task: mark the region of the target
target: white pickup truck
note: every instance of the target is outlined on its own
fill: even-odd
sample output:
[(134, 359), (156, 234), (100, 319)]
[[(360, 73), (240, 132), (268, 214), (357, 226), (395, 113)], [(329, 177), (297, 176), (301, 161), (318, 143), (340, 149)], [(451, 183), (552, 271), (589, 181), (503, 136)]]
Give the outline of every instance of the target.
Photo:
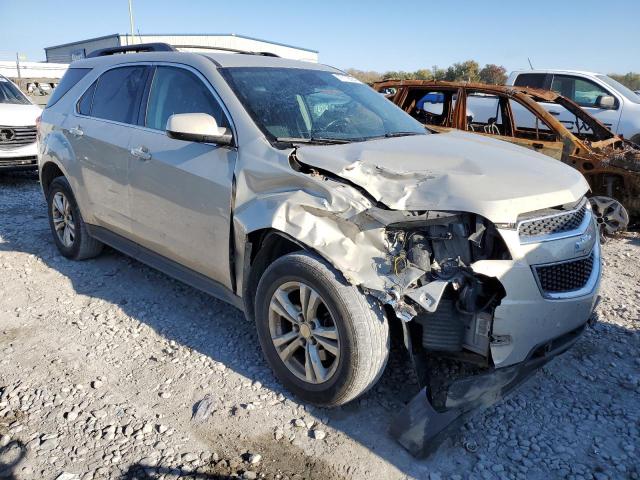
[[(507, 81), (507, 85), (523, 86), (551, 90), (571, 99), (617, 134), (640, 145), (640, 97), (631, 90), (615, 80), (603, 74), (582, 71), (560, 70), (527, 70), (512, 72)], [(540, 103), (570, 130), (576, 131), (575, 118), (568, 112), (552, 104)]]

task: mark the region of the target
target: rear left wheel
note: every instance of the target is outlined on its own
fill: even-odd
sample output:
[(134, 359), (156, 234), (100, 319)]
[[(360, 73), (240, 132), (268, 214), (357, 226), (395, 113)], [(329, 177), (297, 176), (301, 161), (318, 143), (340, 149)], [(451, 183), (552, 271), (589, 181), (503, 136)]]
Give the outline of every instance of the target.
[(70, 259), (81, 260), (97, 256), (102, 250), (103, 244), (89, 235), (85, 224), (70, 186), (66, 178), (58, 177), (52, 181), (47, 191), (48, 217), (55, 244), (62, 255)]

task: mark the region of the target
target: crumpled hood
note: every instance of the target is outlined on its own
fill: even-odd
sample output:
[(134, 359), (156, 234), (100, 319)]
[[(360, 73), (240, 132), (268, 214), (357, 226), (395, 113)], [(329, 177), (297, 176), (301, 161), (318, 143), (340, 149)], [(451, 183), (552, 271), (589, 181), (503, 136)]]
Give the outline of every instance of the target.
[(0, 126), (35, 126), (37, 117), (43, 112), (38, 106), (31, 104), (27, 105), (21, 104), (14, 104), (0, 103)]
[(519, 214), (576, 201), (588, 191), (588, 184), (579, 172), (557, 160), (509, 143), (463, 132), (447, 133), (391, 138), (340, 145), (321, 146), (303, 145), (296, 152), (297, 159), (304, 164), (331, 172), (363, 188), (378, 201), (395, 210), (449, 210), (476, 213), (496, 223), (514, 223)]

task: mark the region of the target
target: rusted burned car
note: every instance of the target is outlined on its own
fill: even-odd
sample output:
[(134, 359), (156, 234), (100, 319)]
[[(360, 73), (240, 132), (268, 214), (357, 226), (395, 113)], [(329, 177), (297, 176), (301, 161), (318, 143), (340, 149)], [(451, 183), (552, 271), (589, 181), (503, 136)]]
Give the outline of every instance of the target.
[[(587, 178), (592, 191), (591, 202), (604, 231), (608, 233), (624, 230), (629, 222), (629, 212), (633, 217), (640, 218), (640, 147), (617, 136), (572, 101), (554, 92), (530, 88), (455, 82), (403, 81), (386, 81), (374, 84), (374, 88), (385, 95), (405, 111), (435, 131), (441, 132), (457, 129), (496, 138), (530, 148), (574, 166)], [(554, 104), (552, 114), (536, 102)], [(572, 119), (560, 121), (555, 116)]]
[[(195, 54), (176, 51), (166, 44), (115, 47), (73, 63), (58, 88), (59, 96), (43, 111), (39, 132), (39, 166), (53, 241), (63, 256), (76, 260), (92, 258), (107, 244), (234, 305), (254, 321), (265, 358), (283, 385), (304, 401), (328, 407), (346, 404), (377, 383), (388, 359), (393, 324), (420, 369), (424, 388), (394, 423), (393, 435), (414, 454), (423, 454), (475, 407), (490, 405), (544, 363), (569, 348), (584, 329), (597, 301), (600, 276), (600, 246), (583, 176), (563, 163), (520, 147), (462, 132), (435, 134), (367, 86), (333, 67), (254, 54)], [(238, 348), (259, 348), (249, 338)]]

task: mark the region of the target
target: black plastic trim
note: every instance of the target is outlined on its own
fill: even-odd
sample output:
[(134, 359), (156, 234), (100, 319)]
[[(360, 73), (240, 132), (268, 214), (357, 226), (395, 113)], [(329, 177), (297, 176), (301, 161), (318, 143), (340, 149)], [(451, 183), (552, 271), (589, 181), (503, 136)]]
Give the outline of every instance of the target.
[(86, 224), (87, 228), (91, 236), (119, 251), (182, 282), (243, 310), (244, 306), (242, 299), (222, 284), (206, 276), (192, 270), (178, 263), (152, 251), (103, 227)]
[(91, 52), (86, 58), (92, 58), (132, 52), (136, 53), (139, 52), (174, 52), (177, 50), (169, 44), (157, 42), (158, 43), (153, 43), (139, 44), (115, 47), (110, 47), (96, 50)]

